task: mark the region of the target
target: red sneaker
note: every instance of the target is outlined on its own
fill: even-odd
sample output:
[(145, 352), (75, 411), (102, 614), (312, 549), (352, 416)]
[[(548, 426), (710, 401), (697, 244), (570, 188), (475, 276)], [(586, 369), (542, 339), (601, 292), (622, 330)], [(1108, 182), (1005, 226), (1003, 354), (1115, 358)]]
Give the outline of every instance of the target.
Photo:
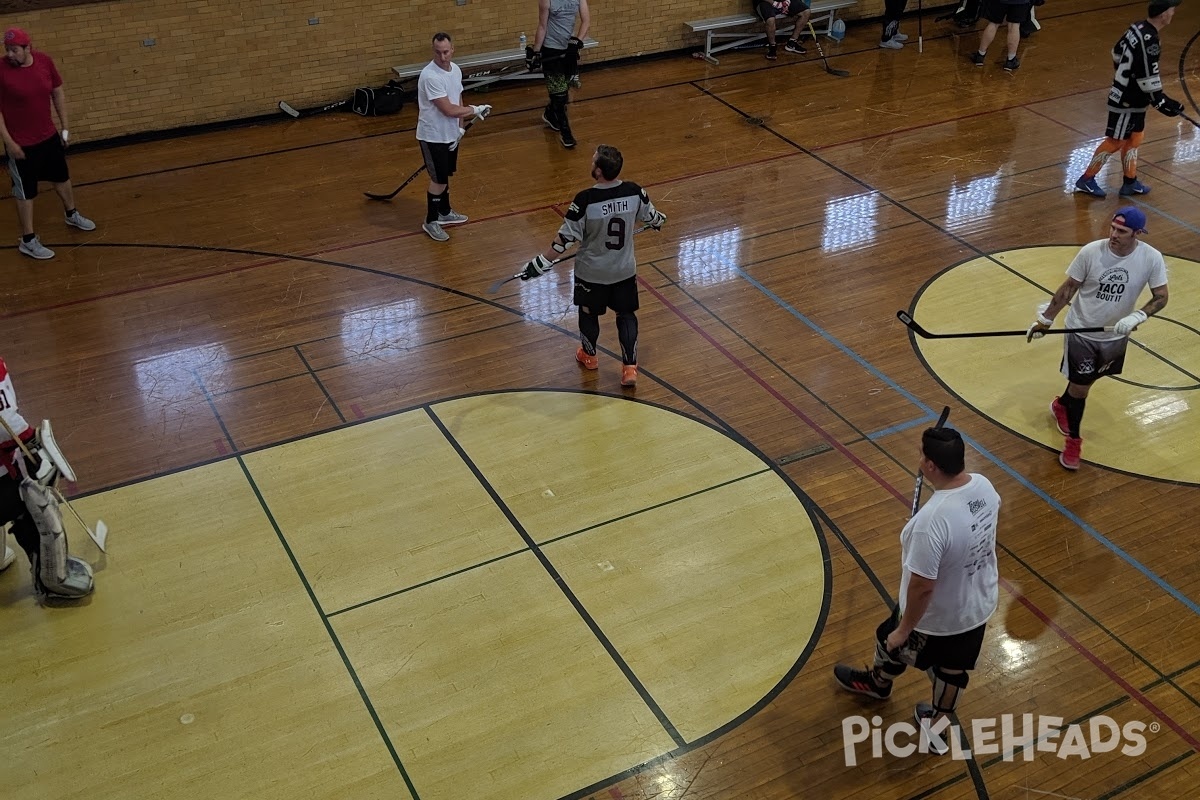
[(1068, 436), (1065, 440), (1064, 447), (1059, 457), (1060, 464), (1065, 468), (1071, 470), (1076, 470), (1080, 468), (1082, 440), (1081, 438), (1073, 438)]
[(578, 362), (588, 370), (596, 370), (598, 367), (598, 357), (594, 355), (588, 355), (581, 345), (577, 350), (575, 357)]
[(1063, 436), (1070, 436), (1069, 426), (1066, 409), (1062, 404), (1059, 397), (1055, 397), (1050, 406), (1050, 410), (1056, 421), (1058, 429)]
[(638, 368), (636, 364), (634, 365), (623, 365), (622, 370), (621, 385), (627, 387), (631, 387), (635, 385), (638, 377)]

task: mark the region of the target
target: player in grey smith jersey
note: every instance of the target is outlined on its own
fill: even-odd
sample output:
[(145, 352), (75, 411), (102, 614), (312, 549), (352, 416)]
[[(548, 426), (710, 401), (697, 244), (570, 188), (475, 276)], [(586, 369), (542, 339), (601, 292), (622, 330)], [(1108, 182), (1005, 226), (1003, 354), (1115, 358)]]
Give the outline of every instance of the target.
[(576, 360), (590, 371), (598, 368), (596, 348), (600, 332), (599, 318), (610, 306), (615, 313), (623, 363), (621, 385), (634, 386), (637, 380), (638, 292), (636, 281), (636, 262), (632, 237), (639, 221), (659, 231), (667, 217), (654, 208), (645, 191), (635, 183), (618, 180), (624, 159), (617, 148), (601, 144), (595, 152), (591, 166), (591, 176), (598, 183), (576, 195), (551, 246), (528, 262), (518, 277), (525, 280), (544, 274), (570, 245), (579, 243), (575, 262), (573, 303), (578, 307), (581, 344), (576, 353)]

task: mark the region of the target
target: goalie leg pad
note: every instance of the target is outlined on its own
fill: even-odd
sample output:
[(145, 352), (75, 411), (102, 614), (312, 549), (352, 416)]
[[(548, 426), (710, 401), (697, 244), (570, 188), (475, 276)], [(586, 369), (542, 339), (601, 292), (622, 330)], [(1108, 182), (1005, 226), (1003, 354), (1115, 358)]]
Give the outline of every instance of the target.
[(31, 557), (31, 570), (37, 594), (44, 596), (72, 599), (84, 597), (92, 592), (94, 585), (92, 570), (87, 563), (68, 554), (68, 543), (58, 503), (49, 489), (30, 478), (21, 482), (20, 495), (39, 534), (38, 546)]
[(76, 475), (57, 444), (49, 420), (43, 420), (37, 431), (37, 446), (33, 449), (39, 457), (41, 462), (38, 469), (36, 480), (44, 486), (52, 485), (55, 477), (54, 472), (61, 474), (68, 482), (76, 482)]
[(935, 710), (944, 714), (953, 713), (962, 694), (969, 682), (969, 674), (965, 671), (950, 671), (934, 665), (928, 672), (932, 685), (932, 704)]

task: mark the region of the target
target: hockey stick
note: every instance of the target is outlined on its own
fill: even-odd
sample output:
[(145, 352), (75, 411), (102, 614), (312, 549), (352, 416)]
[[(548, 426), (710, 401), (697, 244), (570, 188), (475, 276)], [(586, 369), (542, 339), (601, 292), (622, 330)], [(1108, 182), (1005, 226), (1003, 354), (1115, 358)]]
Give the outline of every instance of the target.
[[(499, 280), (494, 283), (488, 288), (487, 293), (493, 295), (498, 293), (502, 286), (510, 282), (521, 278), (522, 272), (518, 274)], [(550, 266), (553, 267), (573, 259), (578, 255), (578, 251), (552, 261)], [(636, 235), (650, 229), (650, 225), (644, 225), (634, 230), (632, 235)]]
[(808, 21), (808, 27), (822, 59), (824, 63), (824, 67), (825, 71), (832, 75), (839, 77), (850, 77), (849, 71), (839, 69), (835, 69), (830, 66), (811, 21)]
[(1200, 129), (1200, 122), (1185, 113), (1181, 112), (1180, 116), (1186, 120), (1194, 126)]
[[(915, 515), (919, 509), (921, 492), (923, 487), (924, 479), (924, 474), (918, 469), (911, 508), (910, 518)], [(934, 427), (936, 429), (942, 429), (948, 418), (950, 411), (949, 406), (945, 406), (942, 411)]]
[[(102, 552), (106, 552), (105, 545), (108, 530), (103, 520), (98, 520), (94, 531), (54, 485), (48, 487), (53, 493), (58, 501), (67, 507), (86, 531), (97, 547)], [(21, 450), (31, 463), (36, 459), (23, 440), (16, 434), (4, 419), (0, 416), (0, 423), (11, 439), (17, 443)]]
[[(900, 310), (896, 315), (898, 319), (917, 335), (926, 339), (975, 338), (1012, 336), (1028, 336), (1028, 330), (1004, 331), (992, 331), (940, 334), (931, 333), (918, 324), (907, 312)], [(1101, 327), (1050, 329), (1043, 331), (1044, 334), (1061, 334), (1107, 332), (1113, 331), (1113, 326)]]
[[(426, 168), (424, 162), (420, 167), (392, 192), (385, 194), (380, 194), (368, 192), (363, 193), (368, 199), (380, 201), (389, 201), (396, 196), (422, 173)], [(465, 134), (475, 123), (477, 119), (473, 119), (463, 128)]]
[(348, 99), (329, 104), (319, 108), (308, 110), (298, 110), (285, 101), (279, 101), (278, 106), (281, 111), (294, 118), (305, 117), (334, 110), (349, 104), (351, 100)]

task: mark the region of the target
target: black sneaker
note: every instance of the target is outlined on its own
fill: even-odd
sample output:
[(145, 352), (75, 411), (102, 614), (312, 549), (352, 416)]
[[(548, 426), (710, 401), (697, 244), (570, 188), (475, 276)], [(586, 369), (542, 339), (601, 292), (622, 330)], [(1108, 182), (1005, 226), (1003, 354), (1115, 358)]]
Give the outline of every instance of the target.
[(847, 691), (882, 700), (889, 698), (892, 690), (891, 683), (882, 688), (874, 681), (869, 670), (857, 670), (845, 665), (839, 664), (834, 667), (834, 676), (839, 685)]
[(774, 44), (769, 44), (767, 48), (766, 59), (770, 61), (777, 60), (777, 46)]
[(575, 147), (577, 143), (568, 124), (563, 124), (560, 130), (560, 140), (564, 148), (570, 149)]
[(789, 39), (784, 46), (785, 52), (796, 54), (805, 54), (808, 52), (799, 41), (795, 39)]
[(554, 113), (548, 105), (543, 111), (542, 118), (544, 124), (554, 131), (559, 131), (559, 125), (554, 120)]
[(980, 67), (984, 66), (985, 62), (985, 55), (976, 51), (971, 54), (970, 59), (974, 65)]
[(1003, 67), (1004, 71), (1011, 73), (1016, 71), (1020, 67), (1020, 62), (1015, 56), (1009, 58), (1004, 62)]

